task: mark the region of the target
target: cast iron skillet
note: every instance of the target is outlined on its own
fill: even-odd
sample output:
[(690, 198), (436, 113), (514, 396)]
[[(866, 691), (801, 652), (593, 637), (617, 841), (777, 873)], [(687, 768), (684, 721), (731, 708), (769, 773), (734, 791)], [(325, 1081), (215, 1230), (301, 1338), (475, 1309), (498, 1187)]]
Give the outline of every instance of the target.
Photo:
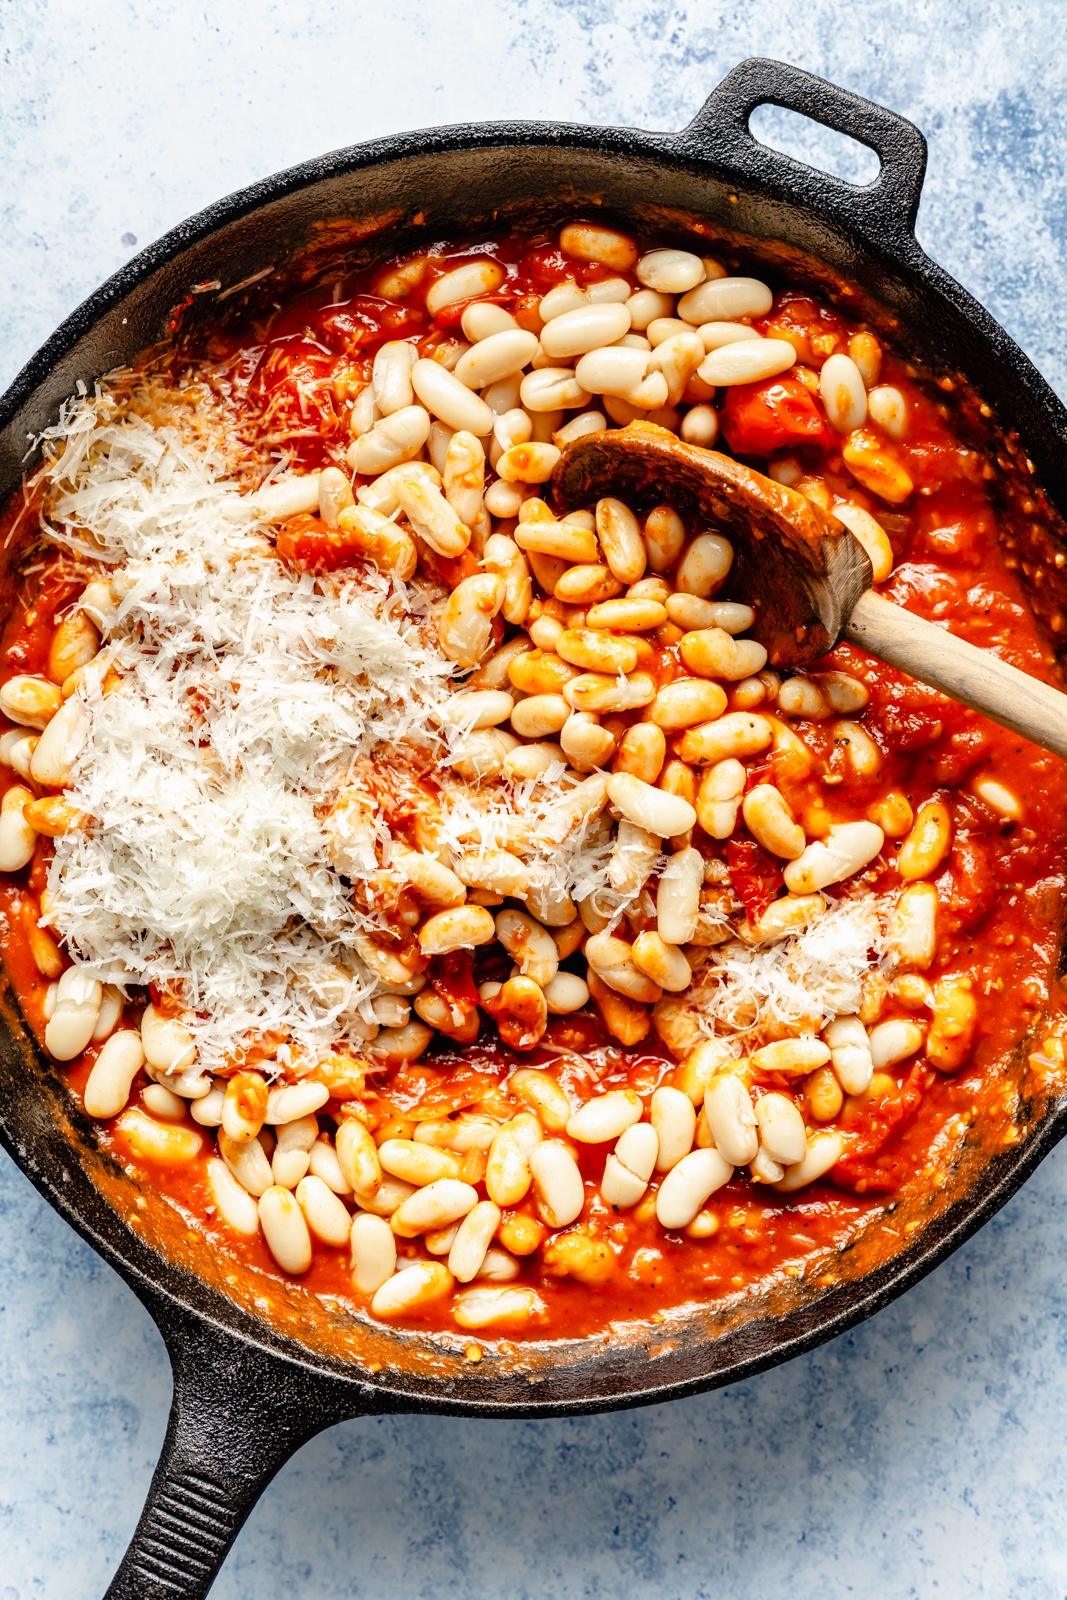
[[(804, 1352), (872, 1314), (933, 1268), (1001, 1207), (1067, 1129), (1067, 1099), (1025, 1098), (1015, 1121), (965, 1150), (944, 1190), (902, 1204), (892, 1220), (907, 1247), (872, 1267), (870, 1228), (844, 1251), (833, 1283), (790, 1282), (754, 1300), (698, 1309), (658, 1327), (618, 1326), (610, 1337), (531, 1347), (486, 1344), (482, 1362), (472, 1365), (455, 1337), (375, 1330), (292, 1289), (270, 1310), (195, 1237), (179, 1230), (165, 1204), (133, 1183), (97, 1146), (93, 1131), (29, 1037), (9, 994), (0, 1028), (0, 1139), (40, 1192), (125, 1278), (156, 1320), (170, 1352), (176, 1390), (164, 1450), (134, 1539), (108, 1592), (112, 1600), (192, 1600), (205, 1594), (261, 1490), (294, 1451), (317, 1432), (347, 1417), (398, 1411), (510, 1417), (588, 1412), (674, 1398), (725, 1384)], [(192, 285), (217, 278), (231, 285), (279, 260), (322, 218), (386, 216), (381, 254), (506, 220), (559, 220), (594, 207), (653, 234), (686, 237), (695, 217), (726, 227), (791, 276), (812, 274), (829, 293), (841, 279), (862, 284), (935, 370), (963, 370), (1020, 433), (1051, 500), (1067, 510), (1062, 448), (1067, 414), (1031, 364), (984, 310), (922, 253), (913, 232), (925, 165), (925, 140), (906, 120), (799, 70), (771, 61), (750, 59), (729, 73), (688, 128), (675, 135), (536, 123), (457, 127), (401, 135), (332, 154), (257, 184), (196, 216), (134, 259), (74, 313), (24, 369), (0, 404), (0, 495), (17, 483), (28, 438), (50, 422), (67, 394), (160, 337), (168, 314)], [(864, 188), (824, 175), (757, 143), (747, 129), (751, 112), (764, 103), (790, 108), (869, 145), (882, 160), (879, 177)]]

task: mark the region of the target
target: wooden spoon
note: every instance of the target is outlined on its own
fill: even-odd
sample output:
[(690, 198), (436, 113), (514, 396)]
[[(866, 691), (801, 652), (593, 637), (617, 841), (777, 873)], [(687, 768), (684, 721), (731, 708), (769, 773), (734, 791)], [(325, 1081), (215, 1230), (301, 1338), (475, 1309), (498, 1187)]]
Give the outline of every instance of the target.
[(800, 494), (718, 452), (690, 445), (656, 424), (636, 423), (628, 427), (586, 435), (566, 446), (553, 476), (554, 497), (562, 510), (586, 505), (603, 496), (615, 495), (640, 512), (668, 503), (684, 516), (698, 517), (733, 542), (737, 593), (757, 611), (752, 635), (765, 646), (772, 666), (795, 667), (821, 658), (842, 638), (1056, 754), (1067, 758), (1067, 696), (1000, 659), (872, 593), (872, 564), (859, 542), (832, 516)]

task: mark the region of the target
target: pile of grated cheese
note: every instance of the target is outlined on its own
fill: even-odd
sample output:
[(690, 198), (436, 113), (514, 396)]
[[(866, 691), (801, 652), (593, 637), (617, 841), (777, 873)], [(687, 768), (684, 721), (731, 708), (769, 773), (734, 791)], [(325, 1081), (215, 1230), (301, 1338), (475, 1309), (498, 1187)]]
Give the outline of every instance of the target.
[[(274, 558), (255, 522), (237, 526), (226, 513), (235, 491), (209, 455), (131, 415), (116, 418), (104, 395), (72, 406), (53, 431), (46, 519), (51, 540), (106, 565), (122, 595), (109, 633), (109, 657), (119, 681), (104, 694), (99, 672), (85, 690), (91, 726), (68, 796), (97, 826), (59, 838), (49, 878), (50, 914), (76, 957), (102, 976), (169, 989), (185, 1004), (204, 1066), (220, 1065), (248, 1035), (279, 1034), (299, 1053), (315, 1057), (341, 1041), (359, 1043), (376, 983), (356, 954), (356, 941), (377, 919), (353, 906), (351, 889), (332, 867), (322, 818), (362, 756), (408, 744), (449, 755), (437, 715), (452, 694), (452, 664), (441, 655), (428, 620), (437, 594), (419, 583), (405, 587), (372, 571), (334, 580), (291, 574)], [(389, 834), (379, 818), (367, 841), (367, 867)]]
[(714, 962), (688, 991), (702, 1030), (709, 1034), (724, 1033), (758, 1043), (785, 1033), (818, 1034), (835, 1016), (856, 1014), (860, 1010), (864, 980), (888, 962), (888, 929), (894, 897), (863, 891), (835, 902), (825, 895), (823, 908), (804, 929), (768, 947), (753, 947), (733, 938), (714, 951)]

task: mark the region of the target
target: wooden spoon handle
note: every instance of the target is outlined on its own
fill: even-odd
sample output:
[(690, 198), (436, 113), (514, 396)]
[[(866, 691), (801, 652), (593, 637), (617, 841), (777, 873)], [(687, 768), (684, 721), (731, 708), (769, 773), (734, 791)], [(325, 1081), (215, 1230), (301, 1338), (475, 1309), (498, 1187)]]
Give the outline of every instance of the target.
[(842, 636), (872, 654), (1061, 757), (1067, 758), (1067, 696), (1000, 659), (868, 591), (856, 602)]

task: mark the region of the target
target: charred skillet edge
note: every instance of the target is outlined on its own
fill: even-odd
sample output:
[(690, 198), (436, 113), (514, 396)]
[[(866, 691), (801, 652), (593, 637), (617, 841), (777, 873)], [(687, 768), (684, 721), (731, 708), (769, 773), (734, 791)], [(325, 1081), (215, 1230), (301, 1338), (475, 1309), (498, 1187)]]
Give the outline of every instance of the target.
[(852, 535), (804, 496), (725, 455), (687, 443), (652, 423), (634, 423), (627, 427), (584, 436), (566, 446), (552, 478), (556, 501), (566, 510), (587, 506), (603, 495), (618, 495), (643, 513), (665, 501), (684, 515), (698, 515), (710, 529), (728, 537), (733, 544), (735, 584), (739, 596), (755, 607), (758, 616), (751, 634), (766, 647), (773, 666), (792, 666), (821, 657), (835, 645), (855, 603), (874, 580), (869, 558)]

